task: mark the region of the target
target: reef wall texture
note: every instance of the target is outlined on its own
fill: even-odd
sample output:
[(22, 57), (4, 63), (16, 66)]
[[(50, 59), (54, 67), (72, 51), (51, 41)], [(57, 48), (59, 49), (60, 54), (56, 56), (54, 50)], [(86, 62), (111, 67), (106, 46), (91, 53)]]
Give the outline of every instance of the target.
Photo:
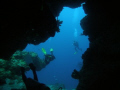
[(25, 61), (21, 59), (16, 59), (13, 55), (11, 59), (12, 60), (7, 61), (7, 60), (0, 59), (0, 90), (10, 90), (14, 88), (15, 89), (20, 89), (21, 90), (26, 88), (24, 83), (23, 82), (21, 75), (20, 68), (21, 66), (25, 68), (26, 70), (30, 70), (29, 66), (27, 65)]
[(50, 10), (48, 6), (45, 2), (41, 2), (44, 0), (33, 1), (35, 0), (20, 0), (14, 1), (16, 0), (11, 1), (7, 0), (8, 1), (1, 1), (0, 6), (0, 11), (1, 15), (0, 20), (0, 48), (1, 52), (0, 54), (0, 58), (7, 59), (9, 59), (12, 54), (17, 50), (23, 50), (27, 45), (29, 43), (36, 45), (47, 40), (50, 37), (54, 37), (55, 33), (58, 32), (59, 32), (59, 27), (57, 26), (57, 22), (55, 18)]
[(67, 6), (75, 8), (76, 7), (80, 6), (83, 1), (84, 0), (37, 0), (39, 1), (33, 0), (16, 0), (8, 1), (10, 0), (4, 1), (4, 0), (0, 2), (0, 15), (1, 13), (0, 22), (0, 50), (1, 50), (0, 54), (0, 58), (2, 58), (8, 60), (13, 53), (18, 50), (23, 50), (27, 45), (28, 44), (32, 44), (36, 45), (46, 41), (49, 37), (54, 37), (56, 32), (59, 32), (59, 24), (61, 23), (54, 18), (58, 16), (60, 12), (63, 8), (63, 6)]
[[(36, 71), (39, 71), (47, 66), (52, 60), (49, 58), (50, 59), (46, 62), (48, 63), (46, 63), (45, 59), (40, 59), (37, 54), (38, 53), (31, 52), (21, 51), (17, 51), (12, 55), (11, 60), (7, 61), (9, 60), (6, 60), (0, 59), (0, 90), (9, 90), (13, 89), (18, 90), (26, 90), (25, 84), (24, 83), (22, 79), (21, 72), (21, 67), (24, 67), (25, 69), (25, 71), (29, 71), (30, 69), (29, 64), (32, 63), (33, 63), (36, 69)], [(9, 88), (11, 89), (8, 89)]]
[[(33, 0), (28, 0), (24, 1), (22, 0), (18, 0), (13, 2), (9, 0), (5, 1), (3, 0), (0, 4), (1, 13), (0, 22), (1, 27), (0, 28), (0, 48), (1, 52), (0, 54), (0, 58), (9, 59), (12, 54), (17, 50), (23, 50), (26, 46), (28, 43), (35, 44), (35, 45), (45, 41), (50, 37), (54, 37), (55, 33), (60, 31), (59, 30), (55, 17), (58, 16), (64, 5), (73, 8), (80, 6), (82, 2), (86, 2), (83, 4), (83, 8), (85, 12), (87, 15), (81, 20), (80, 24), (84, 30), (83, 34), (89, 36), (89, 39), (90, 43), (89, 47), (86, 51), (82, 56), (83, 60), (83, 66), (81, 70), (77, 73), (78, 75), (76, 79), (79, 79), (79, 83), (77, 87), (77, 90), (108, 90), (110, 89), (115, 90), (119, 90), (120, 80), (119, 76), (120, 76), (119, 72), (120, 68), (120, 35), (120, 25), (119, 2), (116, 0), (107, 1), (103, 0), (41, 0), (37, 1)], [(47, 1), (45, 2), (42, 1)]]
[(77, 88), (77, 90), (116, 90), (120, 89), (119, 84), (120, 86), (120, 80), (119, 76), (120, 76), (119, 72), (120, 68), (120, 45), (120, 14), (118, 13), (119, 9), (119, 6), (116, 1), (114, 5), (113, 2), (114, 1), (107, 1), (109, 2), (102, 0), (86, 0), (86, 2), (83, 6), (83, 8), (87, 16), (86, 16), (81, 20), (80, 24), (82, 27), (84, 31), (83, 34), (89, 36), (89, 40), (90, 42), (89, 47), (86, 51), (82, 56), (83, 62), (83, 66), (78, 75), (79, 75), (79, 84)]

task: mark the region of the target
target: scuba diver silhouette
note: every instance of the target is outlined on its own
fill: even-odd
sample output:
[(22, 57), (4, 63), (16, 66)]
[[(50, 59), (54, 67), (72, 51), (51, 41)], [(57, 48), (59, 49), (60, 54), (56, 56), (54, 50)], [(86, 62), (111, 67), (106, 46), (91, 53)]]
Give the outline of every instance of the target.
[(44, 59), (46, 64), (49, 64), (51, 60), (52, 62), (55, 58), (55, 56), (53, 54), (53, 49), (51, 47), (50, 52), (52, 54), (47, 54), (46, 50), (43, 48), (42, 49), (43, 54), (44, 52), (45, 59)]
[(75, 50), (76, 52), (75, 53), (79, 52), (78, 51), (78, 50), (83, 51), (81, 50), (83, 49), (79, 48), (79, 45), (77, 41), (74, 41), (73, 44), (75, 46)]

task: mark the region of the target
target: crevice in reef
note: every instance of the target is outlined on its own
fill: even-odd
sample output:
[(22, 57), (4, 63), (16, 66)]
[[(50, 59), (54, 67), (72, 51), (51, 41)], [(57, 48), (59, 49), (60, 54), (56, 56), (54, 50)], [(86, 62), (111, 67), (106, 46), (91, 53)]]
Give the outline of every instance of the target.
[[(83, 4), (83, 8), (86, 14), (87, 14), (81, 21), (81, 25), (84, 31), (83, 34), (89, 36), (90, 46), (82, 56), (83, 60), (83, 66), (81, 70), (79, 71), (75, 71), (76, 75), (76, 79), (80, 80), (78, 85), (77, 90), (107, 90), (111, 89), (115, 90), (115, 89), (119, 90), (120, 80), (119, 76), (120, 76), (119, 72), (120, 68), (120, 59), (119, 61), (120, 55), (120, 34), (119, 36), (120, 31), (119, 2), (116, 0), (112, 1), (98, 0), (46, 0), (46, 2), (40, 2), (43, 0), (35, 1), (29, 1), (29, 5), (27, 2), (20, 0), (18, 6), (18, 0), (17, 2), (13, 2), (9, 0), (7, 2), (5, 1), (1, 1), (0, 5), (1, 9), (1, 19), (0, 42), (1, 42), (0, 47), (1, 52), (0, 54), (0, 58), (9, 59), (12, 54), (17, 50), (22, 50), (26, 47), (27, 43), (38, 44), (45, 41), (50, 37), (54, 37), (55, 33), (59, 31), (59, 29), (57, 26), (57, 22), (55, 19), (56, 16), (58, 16), (64, 5), (73, 8), (77, 8), (75, 7), (81, 6), (81, 3), (85, 2), (85, 4)], [(45, 8), (39, 8), (43, 6)], [(32, 7), (30, 8), (27, 7)], [(45, 9), (43, 10), (40, 9)]]

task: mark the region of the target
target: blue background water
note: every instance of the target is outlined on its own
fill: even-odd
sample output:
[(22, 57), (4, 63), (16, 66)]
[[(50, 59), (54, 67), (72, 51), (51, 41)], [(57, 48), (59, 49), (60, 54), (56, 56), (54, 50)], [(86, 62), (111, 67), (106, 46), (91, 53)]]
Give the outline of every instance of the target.
[[(56, 58), (54, 61), (50, 62), (50, 64), (45, 67), (45, 68), (40, 71), (37, 71), (38, 79), (39, 77), (39, 82), (44, 83), (48, 85), (57, 83), (61, 83), (64, 84), (67, 89), (70, 90), (73, 88), (77, 88), (76, 87), (78, 83), (78, 80), (73, 79), (71, 76), (72, 71), (75, 69), (80, 70), (82, 66), (82, 59), (81, 57), (84, 52), (88, 47), (89, 46), (88, 37), (79, 35), (83, 32), (83, 31), (81, 27), (80, 26), (80, 21), (85, 15), (83, 10), (82, 7), (76, 8), (77, 9), (73, 9), (66, 7), (64, 7), (64, 8), (60, 14), (58, 18), (59, 19), (63, 21), (62, 27), (61, 25), (60, 28), (60, 32), (58, 33), (56, 33), (55, 37), (50, 38), (45, 42), (35, 46), (30, 44), (25, 48), (25, 51), (32, 51), (38, 53), (39, 57), (42, 59), (44, 58), (44, 54), (42, 53), (41, 48), (45, 48), (48, 54), (51, 47), (52, 48), (54, 49), (54, 54)], [(75, 50), (74, 51), (74, 46), (72, 45), (74, 40), (78, 41), (80, 49), (81, 47), (82, 49), (82, 51), (80, 51), (76, 54), (74, 54)], [(29, 71), (25, 74), (29, 77), (33, 77), (32, 73), (33, 72)]]

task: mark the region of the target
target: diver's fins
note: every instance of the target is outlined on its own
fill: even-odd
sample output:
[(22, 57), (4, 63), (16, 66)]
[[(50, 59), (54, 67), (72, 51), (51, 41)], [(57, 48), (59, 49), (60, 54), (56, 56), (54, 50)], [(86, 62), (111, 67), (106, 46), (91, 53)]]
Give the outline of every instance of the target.
[(47, 53), (45, 49), (43, 48), (42, 47), (42, 51), (46, 56)]
[(53, 50), (53, 48), (51, 48), (50, 51), (51, 53)]
[(77, 54), (77, 52), (74, 52), (74, 54)]

